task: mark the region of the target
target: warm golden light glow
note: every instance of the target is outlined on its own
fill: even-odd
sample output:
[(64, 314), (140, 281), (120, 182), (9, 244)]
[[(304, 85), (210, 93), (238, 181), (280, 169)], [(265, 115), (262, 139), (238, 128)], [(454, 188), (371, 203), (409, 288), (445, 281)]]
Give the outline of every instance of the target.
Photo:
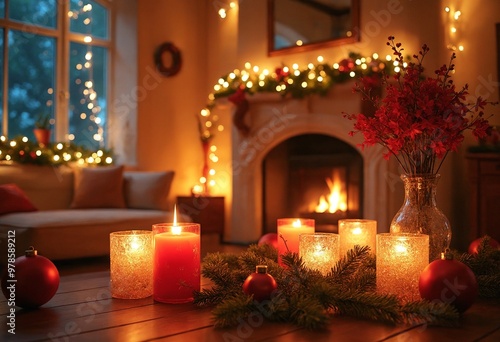
[(345, 212), (347, 209), (347, 196), (344, 182), (341, 177), (340, 170), (334, 169), (333, 173), (332, 178), (327, 178), (326, 180), (330, 193), (327, 195), (322, 195), (320, 198), (313, 211), (320, 213), (326, 213), (324, 212), (333, 213), (340, 211)]

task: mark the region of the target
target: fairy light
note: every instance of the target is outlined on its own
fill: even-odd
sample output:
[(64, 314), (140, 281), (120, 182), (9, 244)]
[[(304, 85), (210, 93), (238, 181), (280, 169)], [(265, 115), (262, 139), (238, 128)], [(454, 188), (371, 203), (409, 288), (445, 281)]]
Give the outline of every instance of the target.
[(444, 10), (446, 14), (448, 26), (447, 33), (446, 32), (448, 42), (447, 44), (447, 48), (453, 51), (464, 51), (464, 46), (460, 42), (460, 33), (461, 21), (460, 19), (462, 15), (461, 11), (457, 9), (453, 9), (449, 6), (445, 6)]
[[(217, 79), (216, 83), (213, 87), (214, 92), (208, 95), (208, 106), (200, 111), (197, 115), (202, 122), (199, 126), (206, 130), (210, 129), (210, 133), (200, 132), (201, 137), (212, 139), (214, 132), (223, 132), (224, 126), (217, 123), (216, 116), (209, 110), (215, 105), (214, 102), (219, 96), (226, 97), (228, 88), (232, 93), (237, 89), (241, 89), (245, 92), (253, 93), (262, 91), (266, 92), (271, 91), (285, 95), (290, 91), (295, 91), (299, 89), (316, 91), (318, 87), (323, 90), (335, 83), (339, 72), (345, 74), (351, 78), (359, 77), (372, 72), (380, 72), (385, 69), (391, 72), (400, 70), (401, 65), (393, 65), (392, 55), (386, 55), (382, 60), (377, 52), (370, 55), (351, 59), (337, 63), (327, 64), (324, 56), (316, 56), (316, 63), (307, 63), (305, 68), (296, 63), (275, 68), (270, 72), (268, 68), (263, 68), (246, 61), (243, 69), (235, 69), (227, 75)], [(203, 194), (204, 189), (218, 186), (217, 181), (217, 165), (211, 165), (207, 174), (199, 178), (191, 188), (192, 194)], [(216, 146), (211, 139), (210, 151), (207, 157), (210, 163), (217, 163), (219, 159)], [(346, 78), (341, 76), (340, 82), (344, 82)]]

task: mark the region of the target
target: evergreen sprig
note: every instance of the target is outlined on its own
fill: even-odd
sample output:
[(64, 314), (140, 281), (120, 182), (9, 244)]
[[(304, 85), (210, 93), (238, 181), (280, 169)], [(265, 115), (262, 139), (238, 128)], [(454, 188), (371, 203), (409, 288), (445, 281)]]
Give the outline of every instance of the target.
[(478, 247), (478, 252), (475, 256), (468, 253), (464, 253), (460, 255), (456, 252), (454, 253), (454, 257), (468, 266), (474, 272), (479, 288), (479, 296), (487, 298), (500, 298), (500, 250), (491, 247), (490, 242), (490, 237), (486, 235), (482, 239)]
[[(407, 304), (401, 303), (395, 296), (378, 294), (373, 291), (375, 283), (375, 264), (368, 247), (355, 247), (324, 276), (319, 272), (307, 268), (300, 257), (295, 253), (287, 253), (282, 256), (284, 268), (277, 263), (277, 251), (269, 246), (252, 245), (244, 252), (237, 256), (219, 253), (208, 254), (204, 259), (201, 275), (213, 281), (214, 287), (194, 293), (194, 303), (199, 306), (214, 306), (213, 313), (216, 327), (226, 327), (235, 326), (254, 315), (271, 321), (286, 322), (309, 329), (317, 329), (325, 327), (332, 315), (343, 315), (395, 324), (412, 324), (417, 323), (440, 325), (449, 325), (458, 320), (459, 316), (456, 310), (448, 304), (439, 305), (424, 301)], [(268, 266), (268, 271), (278, 283), (278, 288), (267, 301), (260, 302), (254, 301), (252, 297), (243, 293), (242, 285), (247, 276), (255, 271), (257, 264), (264, 264)]]

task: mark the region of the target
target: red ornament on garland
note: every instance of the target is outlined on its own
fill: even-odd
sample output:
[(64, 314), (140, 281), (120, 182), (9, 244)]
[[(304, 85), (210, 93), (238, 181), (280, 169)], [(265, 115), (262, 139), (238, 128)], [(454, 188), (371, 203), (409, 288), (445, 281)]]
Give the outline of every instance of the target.
[(277, 289), (277, 284), (275, 280), (271, 275), (267, 273), (267, 265), (256, 265), (256, 272), (248, 276), (243, 284), (243, 291), (248, 295), (253, 295), (254, 300), (260, 302), (267, 299), (270, 299), (272, 292)]
[[(472, 255), (476, 255), (478, 254), (481, 243), (486, 236), (485, 237), (479, 238), (472, 241), (468, 248), (468, 253)], [(491, 248), (495, 250), (495, 249), (500, 250), (500, 243), (490, 237), (488, 237), (489, 241), (489, 246), (491, 246)]]
[(34, 247), (30, 247), (25, 253), (25, 256), (21, 256), (15, 259), (13, 268), (7, 268), (4, 273), (1, 283), (2, 291), (7, 300), (13, 302), (17, 306), (30, 309), (38, 307), (48, 302), (55, 294), (58, 288), (60, 279), (58, 270), (54, 264), (46, 257), (38, 255)]
[(478, 286), (476, 278), (471, 269), (460, 261), (454, 260), (452, 255), (448, 250), (444, 253), (442, 253), (441, 258), (433, 261), (426, 267), (420, 276), (419, 283), (419, 290), (422, 298), (431, 301), (439, 301), (453, 305), (460, 313), (465, 312), (474, 302), (478, 294)]

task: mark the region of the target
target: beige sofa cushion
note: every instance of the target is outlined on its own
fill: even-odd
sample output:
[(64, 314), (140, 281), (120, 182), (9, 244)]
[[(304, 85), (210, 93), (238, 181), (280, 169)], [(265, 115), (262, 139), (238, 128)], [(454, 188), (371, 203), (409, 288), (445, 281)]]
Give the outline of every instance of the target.
[(124, 190), (127, 207), (137, 209), (162, 210), (171, 210), (174, 208), (168, 208), (168, 196), (174, 176), (174, 171), (152, 172), (126, 171), (124, 174)]
[(123, 166), (110, 166), (108, 167), (91, 167), (75, 168), (74, 196), (70, 208), (125, 208), (126, 206), (123, 190)]
[(2, 164), (0, 167), (0, 184), (5, 184), (14, 183), (22, 190), (38, 210), (50, 210), (65, 209), (69, 208), (73, 195), (73, 172), (71, 168), (66, 166), (45, 166), (12, 164)]

